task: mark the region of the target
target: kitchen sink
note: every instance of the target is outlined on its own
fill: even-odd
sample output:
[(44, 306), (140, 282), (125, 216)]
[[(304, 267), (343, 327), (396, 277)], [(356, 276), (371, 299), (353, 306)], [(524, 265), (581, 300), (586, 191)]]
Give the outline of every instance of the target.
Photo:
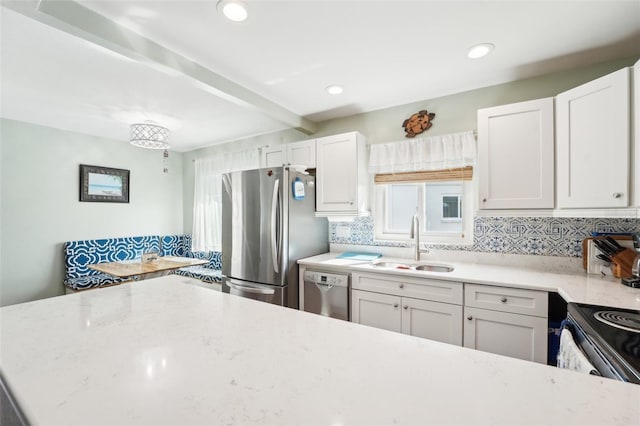
[(409, 270), (410, 268), (411, 270), (413, 265), (400, 263), (390, 262), (378, 262), (371, 265), (375, 267), (386, 268), (405, 269)]
[(454, 267), (446, 265), (424, 264), (420, 264), (422, 265), (416, 265), (412, 268), (419, 271), (440, 272), (452, 272), (454, 269)]
[(439, 264), (414, 264), (391, 262), (378, 262), (372, 264), (373, 267), (382, 268), (386, 268), (404, 270), (424, 271), (431, 272), (451, 272), (454, 270), (454, 266)]

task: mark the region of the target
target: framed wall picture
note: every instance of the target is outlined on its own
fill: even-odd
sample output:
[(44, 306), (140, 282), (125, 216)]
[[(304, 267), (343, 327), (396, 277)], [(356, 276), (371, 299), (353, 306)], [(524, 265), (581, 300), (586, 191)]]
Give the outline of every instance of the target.
[(129, 193), (130, 171), (128, 170), (80, 164), (80, 195), (79, 200), (82, 202), (106, 202), (129, 203)]

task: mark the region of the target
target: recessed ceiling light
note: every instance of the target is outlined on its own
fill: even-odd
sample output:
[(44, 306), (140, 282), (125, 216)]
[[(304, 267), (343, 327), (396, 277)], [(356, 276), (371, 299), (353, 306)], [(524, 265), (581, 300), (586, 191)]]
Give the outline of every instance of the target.
[(331, 85), (325, 88), (326, 92), (332, 95), (337, 95), (343, 93), (343, 87), (338, 85)]
[(495, 46), (490, 43), (481, 43), (470, 48), (467, 52), (467, 56), (472, 59), (482, 58), (487, 55), (493, 50)]
[(237, 0), (220, 0), (217, 5), (218, 11), (222, 11), (225, 17), (230, 20), (236, 22), (242, 22), (246, 20), (248, 16), (248, 13), (246, 5), (244, 2)]

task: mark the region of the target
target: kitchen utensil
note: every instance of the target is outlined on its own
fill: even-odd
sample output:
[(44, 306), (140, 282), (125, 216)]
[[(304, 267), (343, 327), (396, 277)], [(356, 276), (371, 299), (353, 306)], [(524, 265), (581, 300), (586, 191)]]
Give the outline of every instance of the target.
[(624, 246), (623, 248), (615, 239), (610, 236), (606, 236), (605, 238), (605, 242), (606, 241), (619, 251), (620, 251), (624, 250)]
[(596, 239), (593, 240), (593, 241), (597, 248), (604, 254), (609, 257), (610, 257), (615, 254), (615, 250), (614, 250), (602, 240)]
[(619, 245), (611, 243), (609, 240), (606, 239), (600, 240), (608, 249), (611, 254), (609, 255), (611, 256), (623, 250), (625, 250), (619, 246)]
[(604, 261), (608, 263), (611, 263), (611, 258), (603, 254), (598, 254), (596, 257), (599, 259)]

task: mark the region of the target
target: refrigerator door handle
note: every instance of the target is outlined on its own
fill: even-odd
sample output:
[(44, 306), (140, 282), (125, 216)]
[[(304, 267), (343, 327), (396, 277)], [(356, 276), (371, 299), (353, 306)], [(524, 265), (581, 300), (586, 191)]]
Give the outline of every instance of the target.
[(250, 287), (241, 285), (227, 281), (227, 285), (231, 288), (235, 290), (244, 292), (249, 293), (260, 294), (271, 295), (275, 293), (275, 289)]
[(279, 179), (275, 179), (272, 200), (271, 223), (271, 247), (273, 263), (274, 272), (279, 274), (278, 262), (279, 264), (277, 243), (278, 238), (277, 231), (277, 223), (278, 201)]

